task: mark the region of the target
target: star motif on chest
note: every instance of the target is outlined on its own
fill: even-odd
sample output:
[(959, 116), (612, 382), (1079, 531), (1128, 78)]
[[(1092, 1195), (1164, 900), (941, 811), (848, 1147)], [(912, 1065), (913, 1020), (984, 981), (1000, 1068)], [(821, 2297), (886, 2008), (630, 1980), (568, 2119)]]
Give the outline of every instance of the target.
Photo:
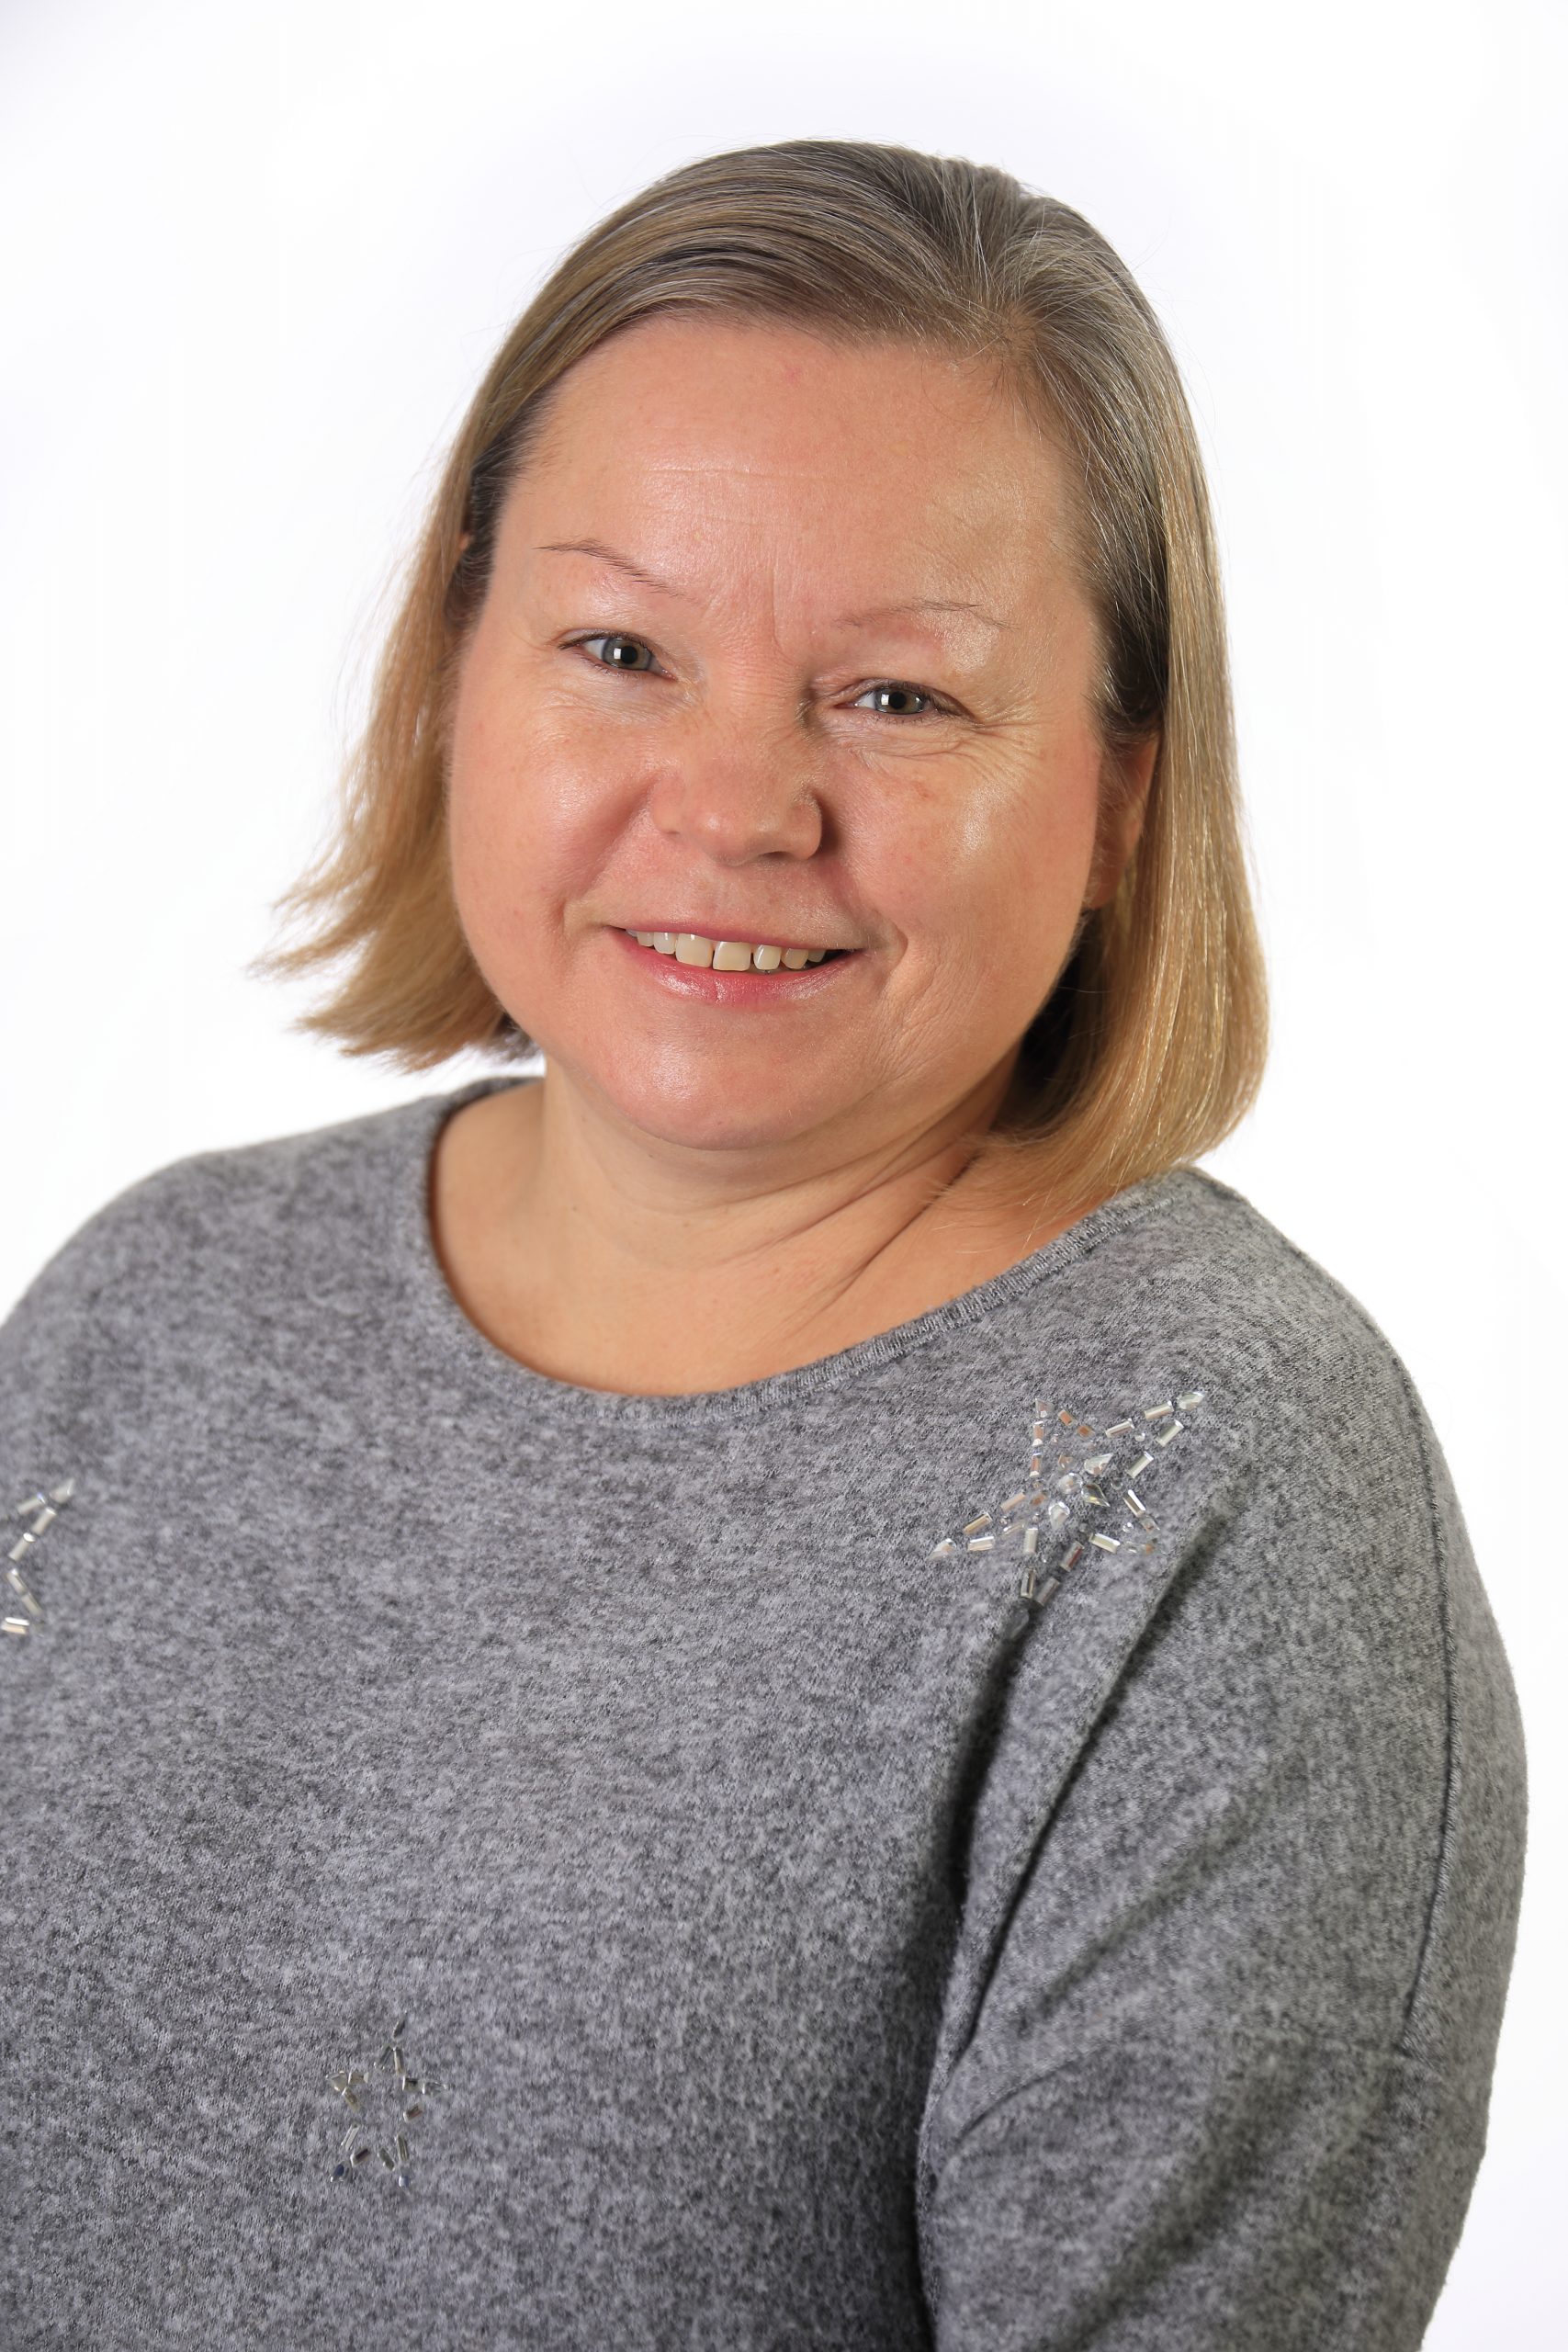
[(1147, 1494), (1168, 1449), (1188, 1430), (1190, 1418), (1203, 1403), (1204, 1390), (1193, 1386), (1100, 1425), (1037, 1399), (1030, 1423), (1029, 1450), (1021, 1484), (998, 1505), (978, 1511), (932, 1548), (932, 1559), (974, 1553), (1008, 1553), (1022, 1561), (1019, 1597), (1043, 1606), (1079, 1565), (1117, 1554), (1126, 1560), (1156, 1553), (1159, 1525)]
[(4, 1587), (0, 1598), (5, 1612), (0, 1619), (0, 1634), (16, 1638), (26, 1638), (44, 1623), (43, 1605), (32, 1585), (37, 1573), (35, 1562), (43, 1538), (74, 1492), (74, 1480), (69, 1478), (47, 1490), (40, 1487), (13, 1506), (6, 1516), (22, 1519), (27, 1524), (6, 1551)]
[(333, 2177), (354, 2179), (366, 2171), (403, 2189), (411, 2186), (413, 2143), (417, 2128), (428, 2113), (430, 2099), (447, 2086), (434, 2077), (414, 2073), (403, 2046), (409, 2019), (400, 2018), (377, 2058), (350, 2064), (325, 2078), (351, 2120), (340, 2141), (332, 2166)]

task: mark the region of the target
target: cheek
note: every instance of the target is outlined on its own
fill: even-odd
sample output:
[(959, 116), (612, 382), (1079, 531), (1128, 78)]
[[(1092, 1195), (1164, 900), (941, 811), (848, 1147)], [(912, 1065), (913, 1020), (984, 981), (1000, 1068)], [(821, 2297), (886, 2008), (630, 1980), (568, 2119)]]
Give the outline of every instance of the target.
[(471, 732), (463, 739), (454, 736), (446, 807), (446, 837), (453, 891), (460, 920), (474, 944), (480, 944), (503, 910), (508, 876), (513, 869), (512, 844), (505, 829), (511, 808), (506, 796), (494, 788), (494, 771), (479, 755)]
[(476, 664), (466, 673), (454, 707), (449, 755), (446, 826), (452, 889), (457, 915), (476, 959), (499, 994), (516, 985), (525, 942), (540, 937), (540, 926), (530, 916), (527, 901), (539, 881), (540, 854), (547, 851), (547, 829), (541, 828), (534, 785), (534, 763), (521, 749), (530, 739), (519, 713), (508, 707)]
[(455, 889), (463, 911), (514, 904), (524, 897), (548, 889), (551, 876), (563, 861), (563, 842), (581, 800), (563, 768), (560, 752), (526, 696), (477, 663), (466, 673), (454, 708), (449, 759), (446, 824)]
[(926, 939), (939, 954), (960, 948), (972, 972), (1021, 957), (1050, 977), (1058, 967), (1089, 889), (1097, 816), (1098, 753), (1088, 742), (1014, 749), (943, 778), (942, 788), (912, 797), (889, 817), (878, 862), (888, 887), (886, 910), (912, 940)]
[(1021, 813), (998, 836), (998, 854), (988, 890), (996, 935), (1010, 952), (1031, 957), (1055, 974), (1067, 947), (1089, 887), (1096, 824), (1096, 802), (1093, 791), (1054, 793)]

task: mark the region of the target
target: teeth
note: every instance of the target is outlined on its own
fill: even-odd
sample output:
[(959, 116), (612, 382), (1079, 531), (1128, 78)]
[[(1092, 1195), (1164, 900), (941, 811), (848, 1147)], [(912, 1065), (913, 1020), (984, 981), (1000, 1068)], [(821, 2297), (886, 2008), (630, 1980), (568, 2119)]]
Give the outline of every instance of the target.
[(630, 933), (642, 946), (650, 947), (684, 964), (725, 971), (774, 971), (781, 967), (794, 971), (821, 963), (829, 951), (759, 944), (739, 941), (720, 941), (696, 934), (637, 932)]

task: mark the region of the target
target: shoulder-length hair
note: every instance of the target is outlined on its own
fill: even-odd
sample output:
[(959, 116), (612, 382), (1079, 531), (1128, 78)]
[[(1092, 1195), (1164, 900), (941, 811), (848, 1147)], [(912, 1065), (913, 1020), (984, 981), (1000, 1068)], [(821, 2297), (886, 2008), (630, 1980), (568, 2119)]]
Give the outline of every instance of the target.
[(888, 144), (805, 139), (710, 155), (673, 170), (610, 213), (565, 254), (505, 338), (457, 432), (378, 656), (367, 718), (346, 766), (334, 832), (308, 871), (274, 906), (315, 922), (314, 936), (256, 958), (252, 973), (288, 977), (348, 957), (349, 972), (325, 1001), (289, 1024), (416, 1072), (474, 1046), (516, 1061), (537, 1052), (479, 972), (455, 910), (446, 820), (448, 727), (459, 659), (487, 590), (500, 514), (568, 370), (617, 331), (660, 312), (729, 314), (796, 324), (844, 346), (892, 340), (989, 358), (1066, 458), (1076, 573), (1100, 632), (1094, 708), (1106, 755), (1101, 823), (1113, 817), (1124, 760), (1158, 735), (1142, 831), (1112, 899), (1085, 916), (1058, 978), (1024, 1035), (1008, 1094), (975, 1158), (1024, 1203), (1085, 1205), (1212, 1149), (1250, 1109), (1263, 1075), (1268, 1023), (1265, 972), (1246, 873), (1222, 592), (1203, 465), (1179, 371), (1156, 317), (1123, 262), (1083, 216), (996, 168)]

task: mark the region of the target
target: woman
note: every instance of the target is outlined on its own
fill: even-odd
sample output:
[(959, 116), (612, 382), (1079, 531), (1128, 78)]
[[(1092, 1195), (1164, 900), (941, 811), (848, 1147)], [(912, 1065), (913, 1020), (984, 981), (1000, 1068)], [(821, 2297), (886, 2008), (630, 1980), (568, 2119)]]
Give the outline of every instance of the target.
[(1519, 1897), (1527, 1787), (1515, 1691), (1438, 1441), (1397, 1356), (1353, 1298), (1198, 1160), (1240, 1121), (1262, 1069), (1265, 997), (1240, 843), (1220, 591), (1194, 429), (1160, 328), (1123, 266), (1082, 218), (993, 170), (889, 147), (806, 140), (695, 162), (625, 204), (566, 257), (505, 342), (460, 429), (391, 635), (338, 842), (293, 896), (317, 930), (263, 969), (350, 968), (304, 1027), (413, 1071), (490, 1044), (499, 1073), (329, 1128), (182, 1159), (119, 1193), (44, 1267), (0, 1334), (0, 1460), (21, 1504), (1, 1655), (10, 1846), (4, 1895), (6, 2342), (435, 2345), (1414, 2347), (1440, 2290), (1478, 2165)]

